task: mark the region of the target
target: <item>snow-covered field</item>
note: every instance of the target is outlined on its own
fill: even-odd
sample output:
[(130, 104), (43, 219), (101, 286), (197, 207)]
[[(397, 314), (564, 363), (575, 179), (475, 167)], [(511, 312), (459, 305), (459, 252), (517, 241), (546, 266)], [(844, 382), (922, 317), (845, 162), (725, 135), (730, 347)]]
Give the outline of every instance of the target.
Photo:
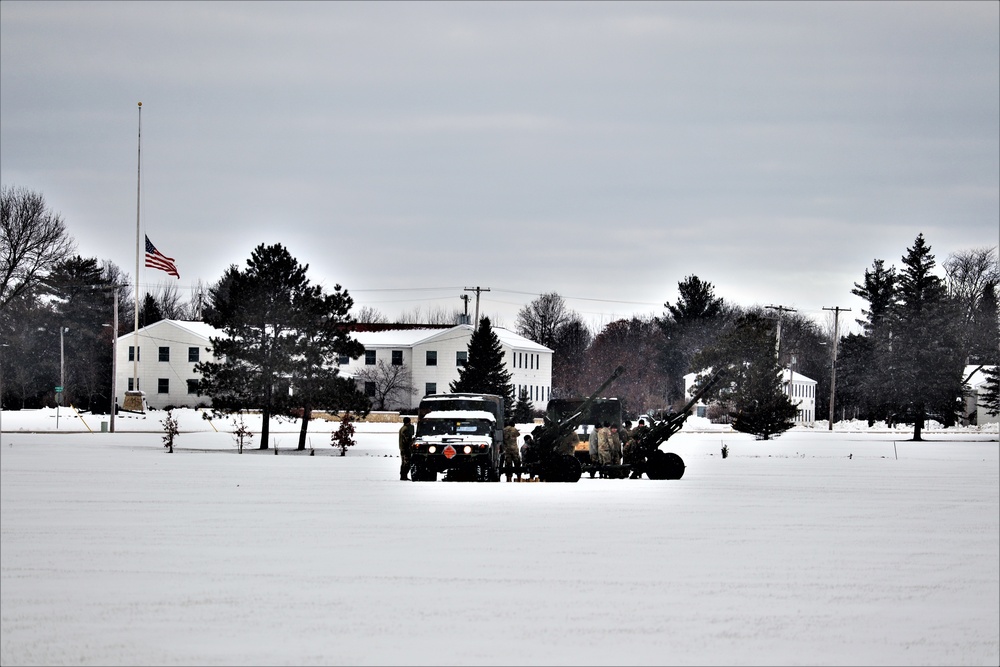
[(909, 442), (910, 431), (839, 424), (837, 430), (795, 429), (768, 443), (693, 421), (663, 448), (681, 455), (689, 467), (681, 481), (581, 479), (577, 484), (408, 483), (399, 481), (395, 424), (359, 424), (356, 446), (343, 458), (329, 445), (333, 424), (314, 422), (309, 440), (316, 456), (293, 452), (299, 424), (275, 421), (272, 434), (280, 454), (251, 447), (239, 456), (227, 421), (206, 421), (192, 411), (176, 411), (182, 430), (171, 456), (162, 448), (162, 411), (141, 418), (119, 414), (115, 433), (101, 433), (101, 416), (68, 416), (64, 408), (56, 433), (54, 411), (4, 412), (0, 420), (0, 664), (26, 664), (718, 664), (997, 665), (1000, 661), (1000, 449), (996, 429), (928, 429), (923, 443)]

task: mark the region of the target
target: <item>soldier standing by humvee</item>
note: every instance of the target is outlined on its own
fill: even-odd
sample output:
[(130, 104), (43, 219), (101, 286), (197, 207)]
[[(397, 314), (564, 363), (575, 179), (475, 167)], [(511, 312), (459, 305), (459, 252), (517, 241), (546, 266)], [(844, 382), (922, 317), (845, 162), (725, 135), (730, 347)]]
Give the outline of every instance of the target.
[(401, 460), (400, 473), (400, 481), (408, 480), (408, 474), (411, 463), (411, 454), (414, 437), (414, 430), (409, 417), (404, 417), (402, 426), (399, 431), (399, 447)]
[(504, 471), (507, 478), (507, 482), (511, 482), (513, 474), (516, 472), (519, 482), (521, 475), (521, 459), (517, 443), (520, 433), (512, 423), (508, 423), (503, 429), (504, 455)]

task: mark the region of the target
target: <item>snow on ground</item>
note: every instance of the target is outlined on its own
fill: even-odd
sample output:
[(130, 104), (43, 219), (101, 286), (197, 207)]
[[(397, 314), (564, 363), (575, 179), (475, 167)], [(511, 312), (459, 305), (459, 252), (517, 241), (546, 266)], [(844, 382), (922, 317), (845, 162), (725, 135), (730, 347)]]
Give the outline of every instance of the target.
[(663, 448), (681, 455), (689, 467), (680, 481), (582, 479), (576, 484), (411, 483), (398, 481), (397, 424), (359, 424), (356, 445), (343, 458), (328, 442), (335, 423), (315, 422), (309, 427), (315, 456), (294, 452), (299, 423), (275, 422), (272, 433), (280, 454), (251, 447), (239, 456), (226, 420), (207, 421), (192, 410), (175, 411), (182, 430), (171, 456), (162, 448), (162, 412), (117, 417), (115, 433), (101, 433), (101, 416), (68, 417), (64, 408), (56, 433), (54, 411), (3, 412), (0, 423), (0, 664), (27, 664), (718, 664), (997, 665), (1000, 661), (1000, 454), (996, 429), (928, 429), (923, 443), (910, 442), (910, 430), (797, 428), (767, 443), (693, 420)]

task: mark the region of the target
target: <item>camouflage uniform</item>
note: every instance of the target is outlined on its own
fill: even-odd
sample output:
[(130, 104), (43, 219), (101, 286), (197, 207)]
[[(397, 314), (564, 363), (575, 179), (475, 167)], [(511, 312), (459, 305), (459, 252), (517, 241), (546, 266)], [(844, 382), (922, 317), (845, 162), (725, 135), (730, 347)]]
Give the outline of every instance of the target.
[(521, 470), (521, 460), (517, 442), (520, 434), (514, 425), (508, 425), (503, 428), (504, 456), (504, 470), (508, 482), (512, 481), (512, 476), (516, 472), (519, 481), (520, 480)]
[(610, 456), (612, 465), (618, 465), (621, 463), (622, 451), (622, 445), (620, 436), (617, 425), (612, 425), (610, 431)]
[(600, 461), (598, 446), (598, 431), (601, 425), (595, 423), (589, 435), (588, 449), (591, 463), (597, 465)]
[(600, 462), (603, 466), (611, 463), (611, 436), (610, 427), (604, 424), (598, 431), (598, 450)]
[(403, 425), (399, 431), (399, 447), (401, 460), (400, 471), (400, 480), (408, 480), (407, 475), (410, 469), (411, 461), (412, 444), (414, 439), (414, 428), (410, 422), (410, 418), (405, 416)]
[(574, 456), (577, 443), (579, 442), (579, 438), (575, 431), (575, 430), (566, 434), (562, 440), (558, 443), (557, 450), (559, 454)]
[(643, 420), (632, 432), (632, 453), (630, 462), (632, 469), (631, 478), (636, 479), (642, 477), (645, 460), (644, 454), (640, 449), (639, 444), (643, 438), (650, 430)]

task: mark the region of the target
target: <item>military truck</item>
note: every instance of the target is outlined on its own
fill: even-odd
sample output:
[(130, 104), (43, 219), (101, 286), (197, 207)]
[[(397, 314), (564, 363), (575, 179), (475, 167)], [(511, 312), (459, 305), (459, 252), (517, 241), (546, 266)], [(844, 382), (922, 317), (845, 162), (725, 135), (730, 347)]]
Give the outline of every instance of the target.
[(412, 446), (410, 478), (415, 482), (436, 481), (438, 474), (444, 474), (444, 481), (499, 481), (504, 421), (504, 402), (501, 396), (486, 394), (457, 393), (427, 395), (419, 403), (414, 442)]

